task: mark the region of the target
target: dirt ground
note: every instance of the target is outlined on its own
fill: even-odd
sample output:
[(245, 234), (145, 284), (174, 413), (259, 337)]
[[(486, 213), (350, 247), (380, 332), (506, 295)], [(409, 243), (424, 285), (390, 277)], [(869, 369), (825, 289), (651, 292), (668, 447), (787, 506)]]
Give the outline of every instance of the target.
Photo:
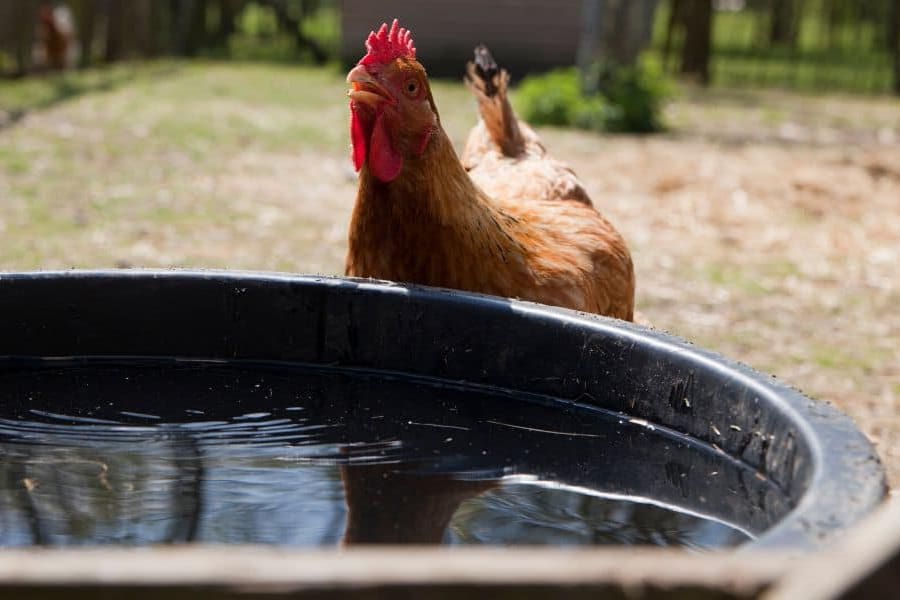
[[(548, 143), (567, 155), (604, 211), (620, 226), (633, 248), (638, 274), (638, 306), (655, 325), (754, 366), (819, 399), (831, 402), (852, 415), (878, 448), (893, 484), (900, 480), (900, 302), (900, 102), (880, 105), (858, 101), (819, 101), (780, 94), (756, 94), (757, 104), (720, 96), (715, 104), (720, 114), (688, 98), (672, 107), (671, 120), (681, 126), (676, 134), (641, 139), (621, 137), (594, 141), (594, 158), (583, 141), (548, 136)], [(782, 111), (775, 120), (767, 113), (773, 106)], [(846, 111), (861, 111), (847, 119)]]
[[(589, 190), (631, 242), (637, 266), (639, 307), (657, 326), (752, 365), (817, 398), (831, 402), (852, 415), (877, 446), (894, 485), (900, 482), (900, 207), (900, 102), (882, 106), (850, 101), (827, 103), (776, 94), (757, 96), (760, 106), (719, 98), (720, 120), (708, 119), (707, 103), (693, 105), (690, 99), (672, 107), (672, 120), (682, 125), (679, 133), (651, 138), (615, 138), (592, 141), (548, 135), (548, 143), (567, 157), (586, 180)], [(842, 122), (846, 111), (858, 111), (874, 120), (867, 123)], [(775, 121), (766, 116), (767, 104), (785, 112)]]
[[(650, 137), (602, 136), (561, 130), (542, 130), (549, 149), (576, 169), (596, 203), (630, 242), (637, 269), (639, 308), (656, 326), (778, 376), (782, 380), (849, 413), (876, 444), (894, 484), (900, 483), (900, 101), (894, 99), (819, 98), (773, 92), (686, 92), (668, 108), (672, 132)], [(264, 102), (228, 79), (231, 71), (207, 76), (219, 87), (213, 100), (205, 87), (190, 95), (173, 82), (145, 83), (92, 95), (29, 113), (17, 123), (0, 129), (0, 270), (157, 265), (341, 273), (345, 238), (356, 185), (346, 152), (346, 106), (340, 77), (327, 79), (328, 96), (310, 101), (308, 91), (275, 106)], [(461, 85), (444, 84), (435, 90), (446, 128), (460, 144), (473, 120), (472, 104)], [(197, 131), (184, 138), (188, 120), (166, 129), (167, 118), (190, 119)], [(283, 135), (287, 127), (304, 127), (295, 135)], [(207, 130), (209, 120), (229, 125)]]

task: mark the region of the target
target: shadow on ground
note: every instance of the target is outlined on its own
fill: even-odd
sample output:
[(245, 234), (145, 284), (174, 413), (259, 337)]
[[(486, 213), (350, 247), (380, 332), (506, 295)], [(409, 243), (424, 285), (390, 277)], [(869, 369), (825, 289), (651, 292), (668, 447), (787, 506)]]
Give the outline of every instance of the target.
[[(89, 77), (69, 73), (36, 75), (16, 92), (7, 97), (0, 96), (0, 131), (13, 127), (24, 119), (29, 113), (45, 110), (88, 94), (109, 92), (132, 82), (138, 78), (147, 79), (158, 79), (175, 75), (181, 69), (175, 64), (161, 64), (149, 69), (144, 67), (139, 70), (125, 66), (121, 66), (92, 70)], [(7, 78), (6, 82), (13, 81)]]

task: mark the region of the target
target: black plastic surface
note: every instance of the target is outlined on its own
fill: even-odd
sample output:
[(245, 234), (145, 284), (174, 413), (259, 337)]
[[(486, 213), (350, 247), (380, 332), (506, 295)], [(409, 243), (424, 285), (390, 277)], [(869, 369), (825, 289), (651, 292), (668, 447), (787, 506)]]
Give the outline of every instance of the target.
[[(872, 446), (845, 415), (748, 368), (664, 334), (606, 318), (537, 305), (452, 291), (347, 279), (250, 273), (154, 271), (71, 272), (0, 275), (0, 358), (90, 356), (166, 357), (221, 360), (279, 361), (390, 372), (543, 395), (553, 402), (578, 403), (617, 412), (649, 427), (665, 427), (716, 448), (755, 471), (755, 478), (773, 483), (787, 501), (759, 497), (758, 506), (773, 525), (751, 547), (812, 548), (863, 517), (881, 501), (886, 493), (885, 476)], [(713, 514), (727, 514), (735, 493), (747, 491), (739, 481), (725, 489), (687, 476), (674, 464), (671, 478), (653, 491), (661, 501), (683, 495), (686, 485), (712, 490), (703, 501)]]

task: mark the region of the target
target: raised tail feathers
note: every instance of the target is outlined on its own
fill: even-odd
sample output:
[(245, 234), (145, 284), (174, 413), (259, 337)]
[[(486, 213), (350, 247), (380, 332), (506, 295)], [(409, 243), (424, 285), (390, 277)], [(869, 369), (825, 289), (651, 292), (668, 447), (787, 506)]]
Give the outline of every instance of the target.
[(525, 143), (516, 118), (508, 97), (509, 73), (498, 66), (487, 47), (482, 44), (474, 49), (474, 60), (467, 63), (465, 80), (475, 95), (479, 105), (479, 111), (489, 134), (504, 155), (511, 157), (519, 156), (524, 150)]
[(478, 81), (482, 83), (484, 87), (484, 92), (487, 96), (492, 97), (498, 93), (498, 86), (495, 79), (500, 72), (499, 68), (488, 48), (481, 44), (474, 49), (474, 60), (470, 65), (474, 68), (475, 76), (470, 78), (474, 81)]

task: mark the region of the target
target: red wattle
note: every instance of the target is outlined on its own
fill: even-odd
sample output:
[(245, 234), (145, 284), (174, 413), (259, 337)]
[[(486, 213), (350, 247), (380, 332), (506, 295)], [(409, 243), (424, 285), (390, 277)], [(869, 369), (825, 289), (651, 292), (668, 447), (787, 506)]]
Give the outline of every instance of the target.
[(351, 132), (352, 154), (353, 163), (357, 172), (361, 169), (366, 160), (368, 152), (369, 135), (367, 135), (366, 129), (355, 109), (352, 100), (350, 104), (351, 122)]
[(383, 119), (379, 114), (376, 118), (371, 139), (371, 151), (369, 155), (369, 166), (372, 173), (376, 178), (385, 183), (390, 182), (398, 176), (403, 166), (403, 158), (395, 149)]

